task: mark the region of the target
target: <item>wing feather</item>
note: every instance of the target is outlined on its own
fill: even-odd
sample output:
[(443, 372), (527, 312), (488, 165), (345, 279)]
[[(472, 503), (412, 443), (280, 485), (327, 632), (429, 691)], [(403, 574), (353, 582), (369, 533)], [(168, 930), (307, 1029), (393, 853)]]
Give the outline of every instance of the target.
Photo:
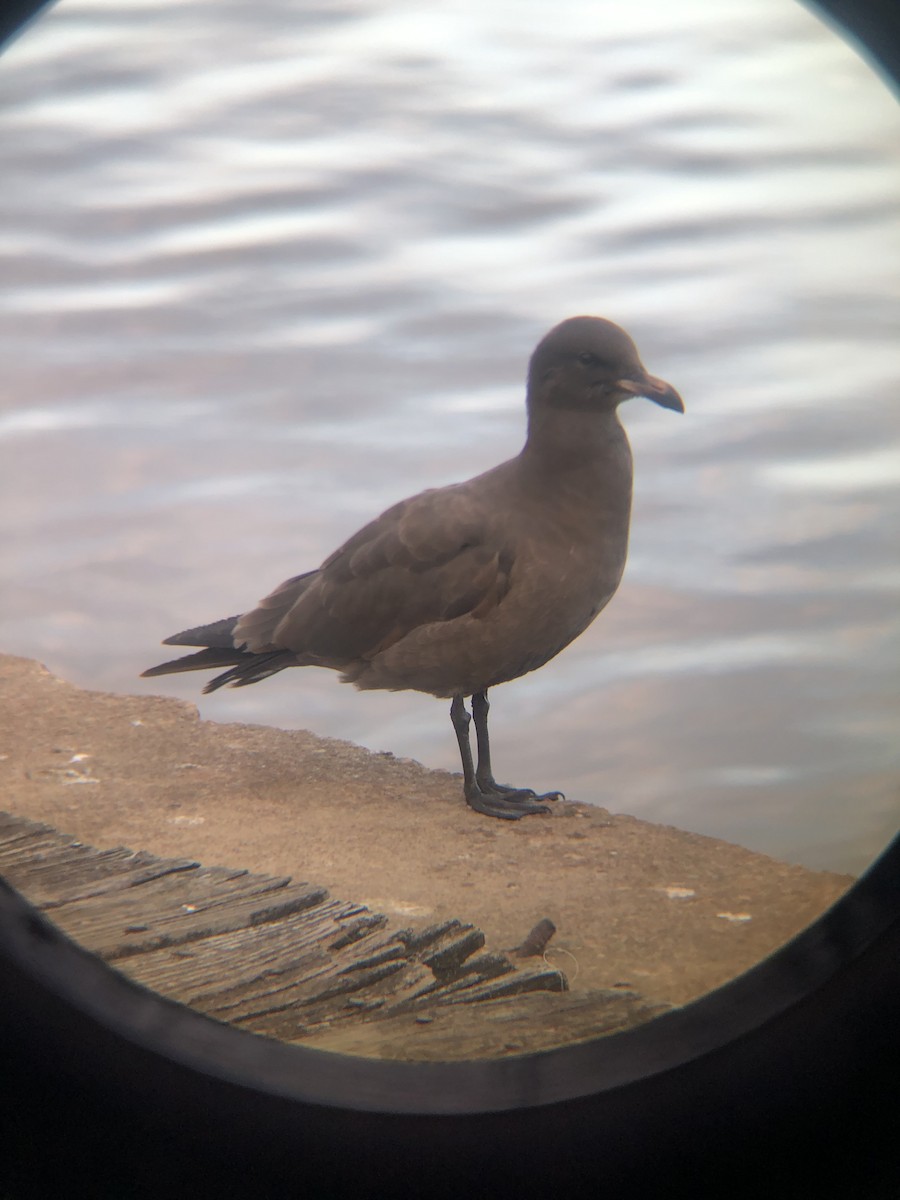
[(391, 508), (352, 537), (323, 563), (320, 571), (285, 582), (238, 622), (234, 638), (255, 652), (289, 648), (299, 660), (337, 666), (373, 657), (422, 625), (452, 620), (470, 614), (482, 618), (500, 603), (508, 589), (514, 554), (498, 535), (483, 507), (476, 504), (470, 494), (455, 487), (428, 490)]

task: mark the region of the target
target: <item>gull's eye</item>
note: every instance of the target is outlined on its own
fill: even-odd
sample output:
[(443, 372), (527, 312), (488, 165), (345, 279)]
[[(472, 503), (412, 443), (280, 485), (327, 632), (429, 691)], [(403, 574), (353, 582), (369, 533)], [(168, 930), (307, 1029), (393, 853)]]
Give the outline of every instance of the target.
[(594, 354), (585, 351), (578, 354), (579, 361), (584, 364), (590, 366), (595, 366), (599, 364), (599, 359)]

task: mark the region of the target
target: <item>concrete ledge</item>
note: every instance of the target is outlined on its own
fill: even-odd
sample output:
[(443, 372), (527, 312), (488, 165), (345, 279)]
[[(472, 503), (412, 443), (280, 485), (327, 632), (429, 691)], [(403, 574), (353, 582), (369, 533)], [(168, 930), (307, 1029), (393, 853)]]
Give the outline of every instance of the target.
[(546, 952), (548, 963), (567, 974), (573, 1003), (594, 989), (632, 988), (652, 1004), (682, 1005), (744, 971), (804, 928), (850, 886), (851, 878), (792, 866), (721, 841), (580, 804), (560, 803), (551, 815), (509, 824), (480, 817), (463, 804), (458, 777), (301, 731), (202, 722), (193, 706), (160, 697), (120, 696), (83, 691), (59, 680), (34, 661), (0, 656), (0, 794), (6, 811), (52, 825), (84, 842), (102, 847), (126, 845), (158, 855), (232, 864), (256, 872), (307, 880), (413, 927), (457, 917), (480, 926), (493, 948), (516, 947), (536, 922), (549, 917), (558, 929)]

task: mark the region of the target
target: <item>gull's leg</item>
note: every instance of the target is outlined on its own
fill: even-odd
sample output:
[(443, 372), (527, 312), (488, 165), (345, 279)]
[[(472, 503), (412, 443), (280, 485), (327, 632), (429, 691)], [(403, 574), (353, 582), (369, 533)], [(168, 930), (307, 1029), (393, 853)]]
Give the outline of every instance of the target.
[(474, 719), (478, 752), (478, 761), (475, 777), (479, 790), (484, 793), (504, 796), (511, 800), (517, 798), (536, 798), (540, 800), (554, 800), (564, 798), (562, 792), (552, 792), (537, 796), (533, 789), (512, 787), (497, 783), (493, 776), (488, 728), (489, 701), (486, 690), (472, 696), (472, 715)]
[[(532, 802), (533, 792), (502, 788), (491, 781), (491, 786), (484, 790), (480, 784), (472, 756), (469, 734), (469, 724), (472, 718), (467, 710), (462, 695), (453, 697), (450, 713), (459, 746), (464, 778), (464, 790), (467, 803), (477, 812), (500, 819), (515, 820), (527, 815), (549, 812), (548, 806)], [(486, 737), (486, 722), (484, 726), (484, 734), (478, 732), (482, 717), (476, 715), (476, 730), (478, 734), (479, 770), (481, 766), (482, 748), (482, 739)], [(485, 694), (479, 693), (480, 700), (487, 704)], [(488, 774), (490, 765), (488, 750)]]
[(467, 798), (471, 792), (477, 791), (476, 775), (471, 750), (469, 735), (469, 725), (471, 718), (465, 706), (464, 699), (461, 695), (456, 695), (452, 700), (450, 712), (451, 719), (457, 739), (460, 753), (464, 777), (464, 787)]

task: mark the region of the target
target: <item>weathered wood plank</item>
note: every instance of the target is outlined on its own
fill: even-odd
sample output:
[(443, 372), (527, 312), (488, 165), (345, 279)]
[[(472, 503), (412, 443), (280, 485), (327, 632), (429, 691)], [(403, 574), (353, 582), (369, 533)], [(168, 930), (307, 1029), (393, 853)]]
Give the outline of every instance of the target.
[(240, 874), (221, 868), (201, 868), (155, 879), (116, 895), (114, 905), (104, 896), (75, 901), (53, 910), (53, 918), (63, 930), (109, 962), (164, 946), (182, 944), (228, 930), (264, 923), (322, 902), (327, 890), (304, 884), (287, 884), (287, 880)]
[(46, 826), (0, 815), (0, 872), (45, 910), (65, 932), (139, 982), (211, 1016), (267, 1036), (297, 1040), (334, 1025), (400, 1019), (431, 1020), (425, 1013), (542, 990), (566, 988), (565, 976), (542, 964), (522, 967), (506, 954), (485, 950), (484, 932), (455, 918), (421, 928), (393, 928), (387, 917), (352, 902), (330, 899), (325, 888), (225, 867), (202, 867), (190, 860), (163, 859), (122, 847), (100, 852)]
[(57, 855), (61, 858), (72, 858), (83, 857), (87, 862), (92, 856), (92, 848), (72, 843), (64, 845), (59, 844), (58, 835), (36, 831), (29, 831), (20, 836), (8, 838), (3, 845), (3, 860), (6, 867), (12, 868), (18, 864), (36, 864), (48, 856)]
[(558, 992), (567, 991), (565, 977), (555, 968), (543, 965), (539, 967), (527, 967), (502, 973), (503, 977), (499, 979), (487, 972), (478, 973), (471, 981), (464, 979), (434, 998), (437, 1005), (479, 1002), (513, 996), (536, 990)]
[[(359, 1019), (364, 1011), (388, 1013), (433, 1005), (443, 997), (461, 1004), (489, 994), (483, 986), (498, 976), (516, 972), (515, 965), (505, 954), (494, 952), (470, 957), (484, 941), (483, 936), (457, 935), (461, 923), (456, 921), (433, 928), (423, 940), (409, 939), (417, 950), (412, 951), (396, 934), (364, 949), (349, 961), (317, 953), (288, 971), (259, 977), (229, 990), (194, 998), (194, 1004), (204, 1012), (253, 1031), (284, 1039), (297, 1038), (299, 1029), (309, 1031), (326, 1022)], [(544, 987), (565, 988), (564, 976), (550, 968), (543, 971), (529, 970), (522, 991)], [(434, 972), (435, 962), (442, 970)]]
[(35, 897), (34, 903), (44, 911), (51, 911), (64, 905), (96, 897), (109, 897), (113, 894), (166, 876), (191, 870), (200, 866), (196, 861), (187, 859), (159, 860), (145, 866), (136, 865), (130, 870), (103, 876), (96, 880), (79, 881), (75, 878), (69, 884), (64, 878), (55, 889), (50, 881), (45, 882), (42, 890), (40, 886), (33, 890)]
[(65, 904), (126, 889), (164, 876), (198, 867), (196, 860), (180, 859), (160, 859), (144, 854), (136, 854), (124, 849), (104, 853), (94, 858), (87, 856), (63, 855), (43, 858), (37, 862), (21, 861), (10, 864), (0, 859), (0, 871), (11, 884), (27, 894), (34, 905), (47, 911)]
[(652, 1005), (632, 991), (594, 990), (580, 996), (543, 990), (466, 1004), (447, 1005), (413, 1013), (373, 1011), (366, 1013), (365, 1020), (325, 1022), (302, 1033), (295, 1041), (337, 1053), (374, 1056), (393, 1060), (446, 1061), (515, 1055), (599, 1037), (638, 1025), (667, 1010), (667, 1005)]
[(341, 921), (356, 916), (360, 910), (359, 905), (333, 900), (325, 900), (318, 905), (265, 925), (226, 931), (180, 946), (148, 951), (127, 961), (122, 968), (135, 980), (164, 994), (178, 998), (196, 1007), (198, 999), (238, 986), (268, 974), (291, 970), (312, 952), (320, 952), (323, 943), (341, 929)]
[(444, 941), (439, 948), (429, 951), (422, 960), (433, 972), (437, 978), (446, 978), (454, 976), (459, 970), (462, 963), (485, 945), (485, 937), (482, 931), (471, 927), (463, 927), (458, 935)]
[(47, 826), (38, 823), (11, 818), (9, 814), (0, 813), (0, 873), (14, 886), (26, 893), (33, 904), (44, 909), (137, 885), (159, 877), (200, 866), (196, 861), (184, 859), (163, 859), (144, 851), (135, 852), (123, 846), (100, 851), (68, 838)]

